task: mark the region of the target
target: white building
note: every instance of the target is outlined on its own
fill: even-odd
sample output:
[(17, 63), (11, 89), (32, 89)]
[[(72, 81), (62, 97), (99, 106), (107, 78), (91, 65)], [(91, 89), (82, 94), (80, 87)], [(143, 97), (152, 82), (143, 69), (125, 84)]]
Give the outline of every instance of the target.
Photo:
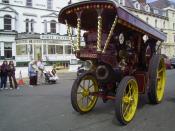
[(32, 59), (36, 59), (41, 58), (45, 61), (55, 62), (59, 61), (67, 65), (71, 59), (75, 59), (75, 57), (72, 53), (72, 48), (69, 42), (67, 35), (67, 27), (58, 23), (58, 15), (59, 11), (62, 7), (67, 5), (69, 0), (0, 0), (0, 57), (0, 61), (7, 60), (12, 60), (16, 61), (18, 65), (22, 64), (26, 64)]

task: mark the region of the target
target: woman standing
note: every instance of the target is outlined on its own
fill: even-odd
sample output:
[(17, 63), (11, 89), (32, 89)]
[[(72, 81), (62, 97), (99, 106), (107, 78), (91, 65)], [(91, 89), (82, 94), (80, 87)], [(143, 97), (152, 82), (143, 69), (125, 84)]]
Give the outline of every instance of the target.
[(33, 61), (29, 63), (29, 65), (28, 70), (29, 72), (28, 75), (29, 73), (30, 85), (37, 85), (37, 71), (38, 73), (37, 64), (36, 66), (37, 62), (35, 61)]
[(10, 61), (8, 67), (8, 73), (10, 85), (10, 88), (17, 89), (18, 86), (15, 75), (15, 67), (13, 61)]
[(7, 61), (3, 61), (3, 63), (1, 67), (1, 91), (4, 87), (4, 89), (8, 89), (6, 87), (8, 72), (8, 66)]

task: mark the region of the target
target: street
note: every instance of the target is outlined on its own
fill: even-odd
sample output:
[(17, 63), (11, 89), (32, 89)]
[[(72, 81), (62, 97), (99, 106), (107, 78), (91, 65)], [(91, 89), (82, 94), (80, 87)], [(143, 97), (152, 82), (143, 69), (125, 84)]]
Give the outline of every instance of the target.
[(167, 83), (165, 91), (165, 96), (164, 100), (161, 104), (157, 105), (150, 105), (145, 94), (140, 96), (138, 109), (135, 117), (132, 122), (125, 126), (121, 126), (117, 121), (114, 114), (114, 101), (109, 101), (104, 104), (101, 99), (98, 99), (98, 102), (94, 109), (88, 114), (81, 115), (74, 111), (71, 105), (70, 98), (71, 87), (76, 76), (76, 73), (71, 73), (59, 74), (60, 79), (57, 84), (49, 85), (40, 85), (34, 88), (26, 86), (22, 87), (18, 90), (5, 90), (0, 92), (0, 131), (174, 131), (175, 129), (175, 70), (167, 70)]

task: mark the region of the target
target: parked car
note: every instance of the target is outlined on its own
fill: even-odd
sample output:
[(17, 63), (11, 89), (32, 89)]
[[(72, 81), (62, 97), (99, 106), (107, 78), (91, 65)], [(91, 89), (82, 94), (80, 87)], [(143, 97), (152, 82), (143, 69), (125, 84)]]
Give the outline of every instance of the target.
[(175, 58), (171, 58), (173, 59), (170, 59), (172, 68), (175, 68)]
[(172, 68), (170, 59), (169, 58), (169, 57), (164, 54), (162, 55), (163, 57), (165, 62), (166, 68), (167, 69), (171, 69)]

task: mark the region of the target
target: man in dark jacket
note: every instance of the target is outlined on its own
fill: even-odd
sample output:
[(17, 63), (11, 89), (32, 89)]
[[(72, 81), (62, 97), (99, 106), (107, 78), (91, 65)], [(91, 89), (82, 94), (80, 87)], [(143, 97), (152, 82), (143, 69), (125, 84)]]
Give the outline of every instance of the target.
[(15, 75), (15, 67), (13, 61), (10, 61), (8, 67), (8, 73), (10, 85), (10, 88), (17, 89), (18, 86)]
[(3, 63), (1, 67), (1, 90), (6, 88), (7, 79), (8, 73), (8, 66), (7, 61), (3, 61)]

